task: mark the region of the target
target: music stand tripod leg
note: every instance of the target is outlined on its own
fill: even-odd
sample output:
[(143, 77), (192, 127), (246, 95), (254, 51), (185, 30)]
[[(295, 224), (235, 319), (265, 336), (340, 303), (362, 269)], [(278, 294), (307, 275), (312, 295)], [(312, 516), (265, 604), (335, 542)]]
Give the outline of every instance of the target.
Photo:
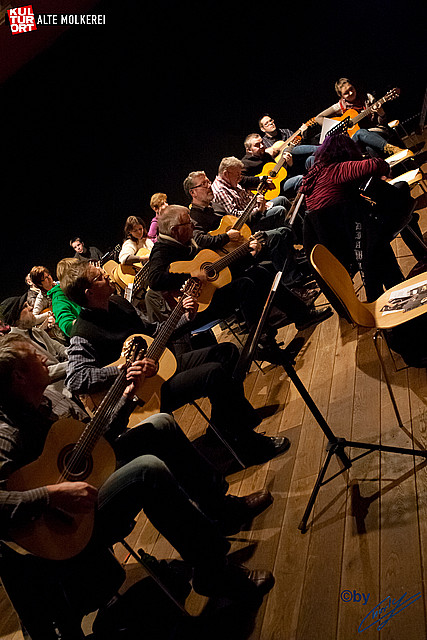
[[(333, 443), (329, 442), (326, 448), (327, 454), (324, 462), (317, 477), (316, 482), (311, 493), (308, 503), (298, 528), (304, 534), (307, 530), (307, 522), (310, 515), (321, 486), (323, 486), (326, 473), (333, 455), (337, 453), (336, 448), (341, 445), (338, 443)], [(351, 467), (351, 463), (349, 460), (349, 464), (347, 468)]]
[[(327, 454), (325, 461), (319, 473), (304, 514), (298, 527), (301, 532), (305, 533), (307, 529), (307, 521), (312, 509), (321, 486), (338, 475), (349, 469), (352, 465), (352, 461), (344, 451), (345, 447), (357, 448), (365, 450), (365, 455), (374, 451), (378, 451), (410, 455), (414, 457), (418, 456), (427, 459), (427, 451), (397, 447), (380, 444), (358, 442), (336, 437), (329, 426), (295, 371), (293, 366), (294, 362), (287, 358), (285, 353), (282, 364), (288, 376), (292, 381), (325, 435), (328, 439)], [(325, 481), (326, 471), (334, 454), (341, 462), (343, 467), (339, 472)]]

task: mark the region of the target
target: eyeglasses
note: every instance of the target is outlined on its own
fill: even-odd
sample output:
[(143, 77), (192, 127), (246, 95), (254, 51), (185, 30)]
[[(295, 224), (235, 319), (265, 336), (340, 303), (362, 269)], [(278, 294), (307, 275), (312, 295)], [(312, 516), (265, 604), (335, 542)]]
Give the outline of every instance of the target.
[(91, 285), (95, 282), (102, 279), (107, 279), (108, 277), (107, 273), (105, 271), (101, 270), (98, 274), (98, 275), (94, 277), (91, 281)]
[(208, 179), (206, 179), (206, 180), (199, 184), (192, 187), (190, 188), (195, 189), (201, 187), (206, 188), (211, 185), (211, 181)]

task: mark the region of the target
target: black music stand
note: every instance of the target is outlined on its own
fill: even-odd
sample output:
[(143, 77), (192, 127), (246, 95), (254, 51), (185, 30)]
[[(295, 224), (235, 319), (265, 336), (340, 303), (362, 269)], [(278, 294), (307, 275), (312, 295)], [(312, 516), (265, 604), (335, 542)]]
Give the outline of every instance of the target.
[[(307, 530), (307, 522), (319, 491), (321, 487), (345, 471), (351, 468), (353, 461), (358, 459), (374, 451), (379, 451), (403, 454), (422, 457), (427, 459), (427, 451), (352, 441), (335, 436), (333, 432), (294, 369), (295, 357), (304, 342), (302, 338), (296, 337), (285, 349), (276, 348), (274, 352), (275, 363), (283, 367), (289, 377), (292, 381), (315, 419), (322, 430), (328, 441), (326, 448), (326, 458), (319, 472), (305, 511), (298, 528), (304, 534)], [(263, 327), (273, 303), (274, 297), (283, 272), (278, 272), (276, 275), (259, 322), (253, 334), (249, 336), (234, 373), (234, 377), (245, 376), (250, 367)], [(333, 455), (337, 457), (342, 466), (341, 470), (325, 480), (325, 476)], [(366, 450), (351, 460), (345, 451), (346, 447)]]

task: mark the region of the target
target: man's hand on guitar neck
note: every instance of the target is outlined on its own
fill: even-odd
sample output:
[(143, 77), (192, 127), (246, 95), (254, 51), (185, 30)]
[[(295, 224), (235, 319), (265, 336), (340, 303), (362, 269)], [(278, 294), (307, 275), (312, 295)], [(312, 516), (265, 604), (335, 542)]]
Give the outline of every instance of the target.
[(182, 305), (186, 312), (187, 318), (189, 320), (193, 320), (195, 317), (197, 313), (199, 305), (198, 304), (197, 300), (190, 295), (186, 295), (183, 299)]
[[(158, 370), (158, 363), (149, 358), (143, 358), (143, 359), (135, 361), (129, 365), (126, 374), (126, 378), (129, 383), (124, 392), (124, 396), (133, 397), (137, 383), (143, 378), (149, 378), (155, 375)], [(120, 365), (119, 368), (123, 366), (125, 365)]]
[(85, 482), (65, 482), (53, 485), (46, 486), (49, 496), (49, 506), (58, 509), (71, 513), (87, 513), (93, 510), (96, 504), (98, 495), (98, 490), (91, 485)]

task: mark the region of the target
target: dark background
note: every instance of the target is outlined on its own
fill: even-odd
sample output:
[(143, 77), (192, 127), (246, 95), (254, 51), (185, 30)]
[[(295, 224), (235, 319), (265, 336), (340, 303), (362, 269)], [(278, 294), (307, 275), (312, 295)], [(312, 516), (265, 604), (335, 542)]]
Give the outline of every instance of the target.
[[(343, 75), (380, 97), (393, 87), (401, 87), (401, 98), (387, 104), (388, 115), (404, 120), (420, 112), (425, 90), (425, 2), (366, 1), (324, 8), (315, 3), (263, 2), (137, 2), (98, 2), (87, 12), (107, 14), (107, 25), (72, 27), (2, 84), (2, 145), (3, 167), (1, 175), (2, 223), (0, 298), (25, 292), (24, 278), (34, 264), (44, 264), (54, 273), (57, 260), (73, 253), (67, 242), (75, 234), (104, 251), (122, 241), (122, 228), (127, 215), (142, 215), (148, 223), (152, 217), (148, 199), (158, 190), (168, 194), (169, 203), (186, 204), (181, 182), (190, 171), (204, 169), (213, 180), (221, 157), (231, 155), (244, 156), (243, 137), (257, 129), (258, 116), (268, 111), (279, 125), (293, 129), (336, 101), (333, 85)], [(29, 38), (31, 33), (12, 37)]]

